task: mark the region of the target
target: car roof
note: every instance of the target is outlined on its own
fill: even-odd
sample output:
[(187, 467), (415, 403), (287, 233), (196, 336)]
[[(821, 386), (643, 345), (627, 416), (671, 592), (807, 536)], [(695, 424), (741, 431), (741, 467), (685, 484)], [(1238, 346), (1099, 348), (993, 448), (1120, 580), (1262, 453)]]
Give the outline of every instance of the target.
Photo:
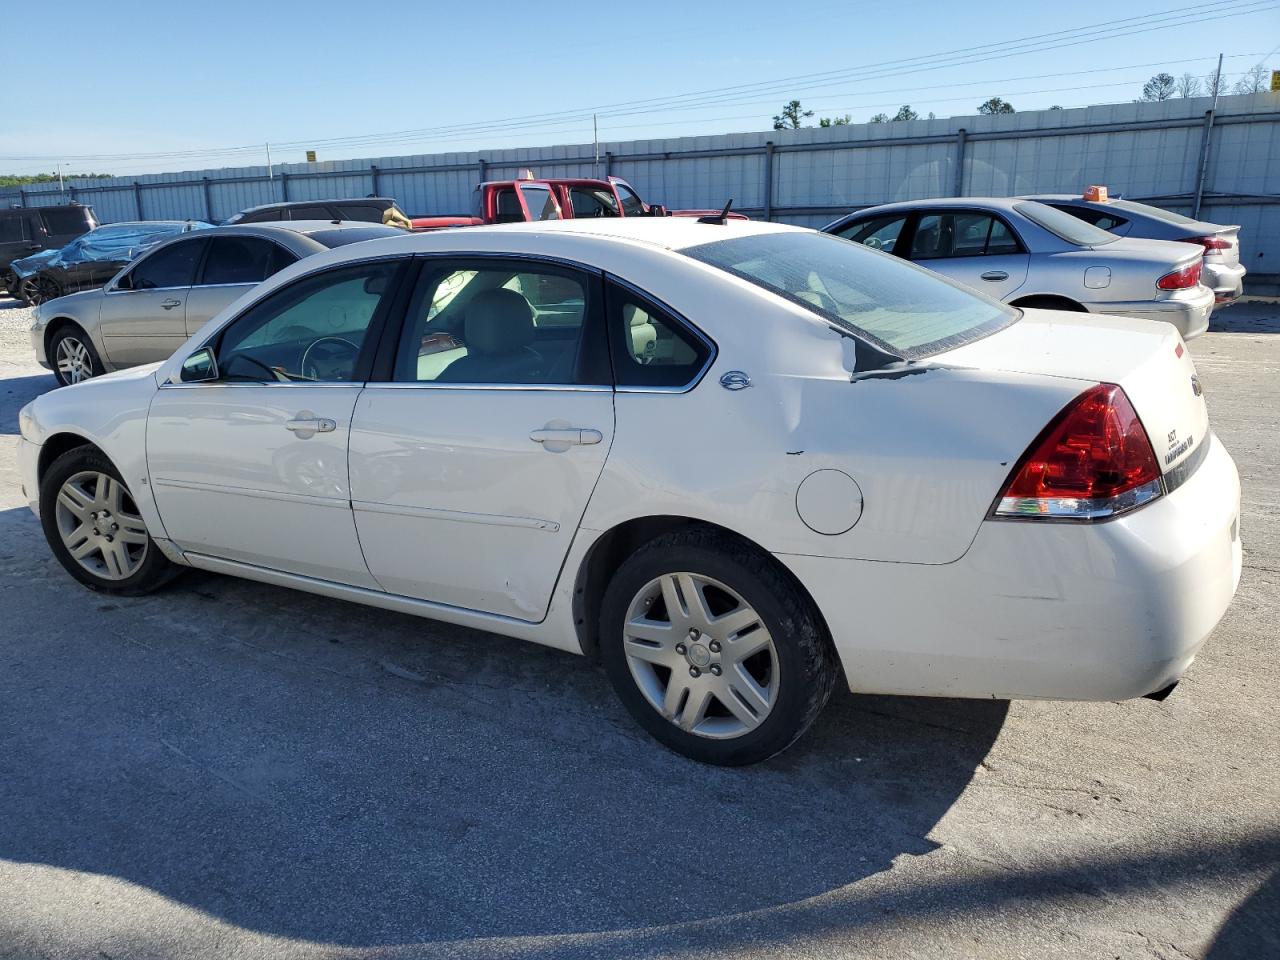
[(1027, 202), (1030, 198), (1020, 197), (991, 197), (975, 196), (973, 197), (954, 197), (910, 200), (876, 205), (856, 211), (856, 214), (862, 214), (872, 210), (900, 209), (904, 210), (937, 207), (953, 207), (957, 208), (974, 207), (1007, 211), (1011, 211), (1017, 203)]
[(237, 215), (244, 215), (265, 210), (286, 209), (328, 204), (354, 204), (363, 203), (373, 205), (392, 204), (396, 202), (393, 198), (379, 196), (377, 197), (362, 197), (328, 198), (274, 202), (250, 207), (238, 211)]
[(765, 234), (802, 231), (806, 228), (759, 220), (728, 220), (723, 224), (699, 223), (695, 217), (666, 216), (662, 217), (620, 217), (572, 219), (501, 224), (460, 228), (468, 232), (481, 231), (488, 233), (512, 232), (521, 233), (570, 234), (623, 242), (637, 242), (673, 250), (678, 250), (718, 240)]
[[(219, 233), (233, 232), (244, 235), (260, 235), (266, 237), (278, 236), (282, 234), (297, 234), (308, 235), (324, 232), (336, 232), (354, 230), (364, 230), (382, 225), (370, 222), (353, 220), (314, 220), (276, 221), (228, 224), (214, 227), (212, 232)], [(212, 231), (202, 231), (206, 236)]]

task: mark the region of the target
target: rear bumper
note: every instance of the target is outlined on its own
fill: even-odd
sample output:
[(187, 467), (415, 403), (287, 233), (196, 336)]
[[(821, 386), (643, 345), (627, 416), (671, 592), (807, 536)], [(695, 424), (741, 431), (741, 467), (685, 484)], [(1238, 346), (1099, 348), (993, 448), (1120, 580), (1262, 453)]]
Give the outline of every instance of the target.
[(1177, 328), (1184, 339), (1190, 339), (1206, 332), (1215, 303), (1215, 293), (1202, 283), (1193, 290), (1181, 291), (1167, 299), (1126, 302), (1109, 302), (1084, 305), (1093, 313), (1122, 316), (1166, 322)]
[(1239, 535), (1239, 483), (1235, 464), (1215, 436), (1209, 454), (1195, 474), (1174, 492), (1133, 513), (1109, 522), (1091, 524), (985, 521), (966, 555), (952, 564), (930, 565), (843, 560), (791, 555), (779, 557), (810, 590), (831, 631), (851, 689), (860, 692), (959, 697), (1118, 700), (1143, 696), (1168, 686), (1181, 676), (1226, 610), (1239, 582), (1242, 556)]
[(1239, 264), (1232, 265), (1215, 263), (1206, 261), (1203, 266), (1202, 282), (1212, 290), (1217, 304), (1225, 304), (1239, 298), (1243, 292), (1243, 280), (1247, 269)]

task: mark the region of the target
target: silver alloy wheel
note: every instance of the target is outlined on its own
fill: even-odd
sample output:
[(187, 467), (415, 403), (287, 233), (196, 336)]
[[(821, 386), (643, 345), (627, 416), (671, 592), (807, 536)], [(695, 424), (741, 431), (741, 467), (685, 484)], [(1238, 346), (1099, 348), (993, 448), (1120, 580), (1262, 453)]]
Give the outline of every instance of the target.
[(770, 713), (778, 697), (779, 661), (772, 637), (760, 616), (738, 593), (719, 581), (697, 574), (682, 572), (663, 575), (651, 581), (634, 596), (625, 619), (623, 645), (631, 675), (649, 704), (678, 728), (711, 739), (733, 739), (756, 729)]
[(59, 340), (55, 353), (56, 366), (67, 384), (75, 384), (91, 378), (93, 374), (93, 363), (87, 346), (77, 336), (69, 335)]
[(100, 471), (83, 471), (68, 478), (59, 490), (55, 510), (56, 525), (63, 543), (70, 554), (85, 570), (103, 579), (117, 581), (126, 579), (138, 570), (146, 558), (149, 542), (145, 526), (130, 495), (121, 482)]

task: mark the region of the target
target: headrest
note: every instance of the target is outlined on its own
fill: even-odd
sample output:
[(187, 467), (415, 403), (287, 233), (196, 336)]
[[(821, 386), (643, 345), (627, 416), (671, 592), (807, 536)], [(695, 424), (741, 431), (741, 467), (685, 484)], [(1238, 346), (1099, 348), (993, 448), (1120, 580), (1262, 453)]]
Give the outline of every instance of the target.
[(535, 340), (535, 328), (532, 309), (524, 297), (513, 290), (500, 288), (479, 293), (466, 308), (465, 321), (465, 341), (469, 354), (491, 355), (512, 353), (530, 345)]

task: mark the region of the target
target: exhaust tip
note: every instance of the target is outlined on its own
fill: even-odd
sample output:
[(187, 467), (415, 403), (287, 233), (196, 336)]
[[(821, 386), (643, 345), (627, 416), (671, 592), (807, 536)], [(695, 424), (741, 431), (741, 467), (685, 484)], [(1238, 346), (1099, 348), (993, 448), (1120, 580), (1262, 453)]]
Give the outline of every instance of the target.
[(1166, 700), (1180, 682), (1176, 680), (1163, 688), (1145, 695), (1144, 698), (1153, 700), (1158, 702)]

